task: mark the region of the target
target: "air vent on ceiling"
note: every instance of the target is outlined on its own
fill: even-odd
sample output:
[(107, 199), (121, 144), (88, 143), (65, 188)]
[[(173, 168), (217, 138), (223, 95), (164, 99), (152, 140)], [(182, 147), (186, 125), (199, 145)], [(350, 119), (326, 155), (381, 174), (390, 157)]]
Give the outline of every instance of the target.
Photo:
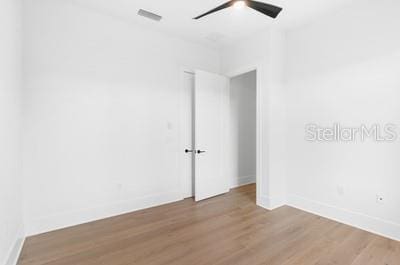
[(162, 16), (160, 16), (151, 12), (141, 9), (138, 11), (138, 15), (148, 18), (155, 21), (160, 21), (162, 18)]

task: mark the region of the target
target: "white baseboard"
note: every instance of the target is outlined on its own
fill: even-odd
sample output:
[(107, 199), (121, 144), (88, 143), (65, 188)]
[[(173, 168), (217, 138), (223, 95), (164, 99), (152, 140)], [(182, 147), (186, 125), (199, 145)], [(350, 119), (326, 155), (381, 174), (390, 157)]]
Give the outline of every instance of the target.
[(268, 210), (272, 210), (276, 209), (285, 205), (285, 201), (283, 199), (279, 198), (273, 198), (263, 195), (262, 195), (258, 197), (257, 201), (257, 205), (264, 208)]
[[(59, 229), (106, 218), (164, 204), (178, 201), (183, 199), (180, 191), (176, 191), (170, 193), (155, 195), (131, 201), (121, 202), (89, 209), (59, 214), (31, 221), (27, 228), (27, 235), (34, 235)], [(360, 213), (314, 201), (298, 196), (292, 195), (287, 197), (287, 205), (308, 212), (352, 226), (389, 238), (400, 241), (400, 224), (395, 223), (370, 216)], [(284, 200), (270, 198), (267, 196), (260, 196), (257, 201), (258, 205), (267, 209), (272, 210), (284, 205)], [(15, 265), (17, 261), (24, 242), (23, 235), (16, 242), (9, 256), (7, 265)], [(244, 179), (242, 183), (250, 184), (250, 178)]]
[(136, 200), (118, 202), (89, 209), (85, 209), (69, 212), (62, 213), (37, 219), (29, 220), (26, 225), (26, 232), (27, 236), (35, 235), (77, 225), (123, 214), (152, 207), (174, 202), (179, 201), (183, 199), (181, 191), (177, 191), (168, 193), (161, 194), (135, 199)]
[(255, 176), (251, 175), (253, 176), (244, 176), (236, 178), (231, 185), (231, 188), (234, 188), (250, 184), (252, 184), (256, 183), (256, 176), (254, 175)]
[(21, 231), (17, 237), (13, 246), (11, 250), (10, 251), (8, 258), (5, 264), (8, 265), (16, 265), (18, 261), (20, 255), (25, 241), (25, 237), (23, 236), (23, 232)]
[(351, 211), (346, 209), (340, 208), (304, 198), (299, 196), (292, 195), (288, 197), (288, 205), (292, 207), (324, 217), (342, 223), (379, 235), (395, 240), (400, 241), (400, 224), (395, 223), (370, 216), (366, 215), (362, 213)]
[(257, 197), (257, 205), (268, 210), (273, 210), (270, 207), (270, 201), (269, 197), (261, 195), (262, 196)]

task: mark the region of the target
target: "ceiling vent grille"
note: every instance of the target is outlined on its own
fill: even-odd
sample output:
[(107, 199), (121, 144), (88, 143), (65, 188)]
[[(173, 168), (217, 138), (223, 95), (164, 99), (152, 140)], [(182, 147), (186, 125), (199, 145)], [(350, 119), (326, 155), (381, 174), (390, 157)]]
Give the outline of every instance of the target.
[(160, 21), (162, 18), (162, 16), (160, 16), (151, 12), (141, 9), (138, 11), (138, 15), (141, 16), (142, 16), (155, 21)]

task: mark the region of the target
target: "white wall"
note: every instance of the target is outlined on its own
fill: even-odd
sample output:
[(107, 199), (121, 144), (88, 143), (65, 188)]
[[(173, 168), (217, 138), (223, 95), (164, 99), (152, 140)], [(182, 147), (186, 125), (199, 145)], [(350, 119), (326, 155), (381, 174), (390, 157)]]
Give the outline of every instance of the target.
[(20, 152), (20, 110), (21, 58), (20, 13), (21, 11), (20, 2), (15, 0), (1, 0), (0, 3), (0, 264), (12, 264), (16, 257), (23, 233), (21, 203)]
[[(287, 34), (287, 67), (288, 123), (288, 191), (290, 204), (340, 221), (395, 238), (400, 239), (400, 162), (400, 142), (379, 144), (370, 141), (351, 143), (310, 143), (305, 141), (304, 125), (308, 123), (315, 123), (327, 127), (338, 121), (345, 126), (354, 126), (391, 123), (400, 124), (400, 81), (399, 77), (400, 61), (400, 37), (398, 33), (400, 2), (395, 0), (387, 0), (377, 1), (369, 0), (348, 7), (334, 14), (325, 17), (309, 25), (292, 31)], [(377, 194), (384, 196), (384, 204), (376, 204)]]
[(271, 209), (284, 205), (285, 201), (286, 187), (285, 177), (286, 157), (286, 101), (283, 84), (284, 43), (284, 33), (279, 29), (275, 27), (258, 33), (254, 36), (226, 47), (222, 51), (222, 72), (227, 75), (233, 76), (253, 70), (257, 67), (257, 102), (258, 100), (257, 118), (259, 129), (257, 151), (260, 155), (261, 161), (258, 161), (257, 170), (259, 177), (257, 180), (257, 200), (258, 204), (266, 208)]
[(218, 52), (138, 27), (131, 23), (62, 1), (42, 0), (26, 0), (25, 5), (25, 38), (24, 42), (26, 83), (24, 133), (23, 168), (26, 202), (25, 206), (27, 233), (33, 234), (154, 205), (183, 199), (179, 176), (179, 136), (179, 94), (182, 77), (181, 68), (198, 68), (219, 73), (220, 59)]
[(232, 186), (237, 186), (256, 182), (256, 97), (256, 82), (257, 80), (256, 71), (252, 71), (241, 75), (233, 77), (230, 81), (230, 119), (229, 123), (230, 143), (229, 155), (232, 159), (230, 165), (232, 165), (230, 176), (232, 177)]

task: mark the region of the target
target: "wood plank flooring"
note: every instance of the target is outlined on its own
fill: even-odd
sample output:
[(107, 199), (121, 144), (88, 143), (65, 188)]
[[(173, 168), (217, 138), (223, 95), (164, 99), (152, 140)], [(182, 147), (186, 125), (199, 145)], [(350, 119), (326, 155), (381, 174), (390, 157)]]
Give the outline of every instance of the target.
[(255, 185), (249, 185), (233, 190), (228, 194), (197, 203), (191, 199), (81, 225), (28, 238), (25, 243), (18, 265), (126, 265), (130, 264), (149, 265), (215, 265), (296, 265), (400, 265), (400, 243), (289, 207), (282, 207), (271, 212), (255, 206)]

